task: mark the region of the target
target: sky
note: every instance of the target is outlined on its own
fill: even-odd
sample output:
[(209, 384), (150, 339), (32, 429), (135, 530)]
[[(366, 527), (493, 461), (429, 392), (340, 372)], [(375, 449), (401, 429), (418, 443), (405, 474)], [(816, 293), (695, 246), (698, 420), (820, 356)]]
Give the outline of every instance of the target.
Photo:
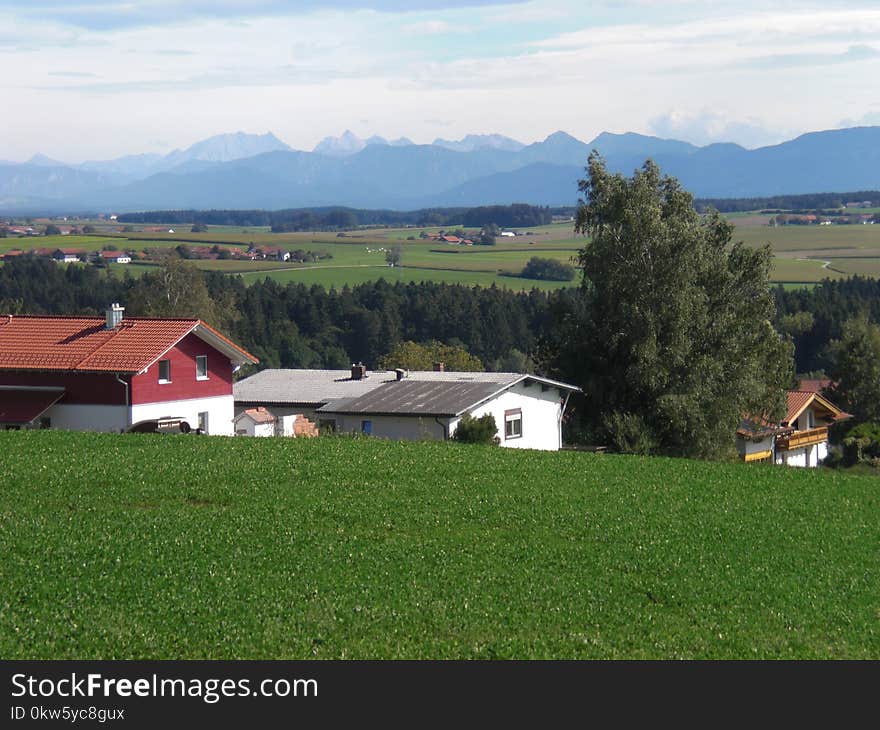
[(349, 129), (359, 136), (408, 137), (417, 143), (497, 132), (530, 144), (560, 129), (588, 142), (602, 131), (651, 134), (695, 143), (734, 142), (750, 148), (781, 142), (809, 131), (880, 123), (880, 3), (874, 0), (764, 2), (715, 0), (555, 0), (500, 2), (492, 0), (301, 0), (295, 3), (278, 0), (0, 0), (0, 160), (21, 161), (38, 152), (69, 163), (147, 152), (162, 154), (224, 132), (273, 133), (294, 148), (310, 150), (324, 137)]

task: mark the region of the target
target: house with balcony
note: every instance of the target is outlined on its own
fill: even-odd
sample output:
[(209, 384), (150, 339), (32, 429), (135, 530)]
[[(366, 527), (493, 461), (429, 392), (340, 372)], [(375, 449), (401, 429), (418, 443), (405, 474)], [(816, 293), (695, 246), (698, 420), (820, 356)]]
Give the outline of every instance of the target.
[(737, 432), (737, 448), (742, 459), (747, 462), (763, 462), (789, 466), (818, 467), (828, 454), (828, 429), (830, 425), (852, 417), (815, 390), (790, 390), (786, 394), (786, 415), (780, 423), (773, 423), (764, 418), (744, 417)]

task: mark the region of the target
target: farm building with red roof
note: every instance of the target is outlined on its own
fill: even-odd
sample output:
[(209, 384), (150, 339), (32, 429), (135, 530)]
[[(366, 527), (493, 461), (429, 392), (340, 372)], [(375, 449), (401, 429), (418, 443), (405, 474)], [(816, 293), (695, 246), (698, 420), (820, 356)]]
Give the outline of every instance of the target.
[(120, 432), (147, 421), (160, 420), (177, 422), (182, 430), (199, 429), (209, 434), (233, 434), (233, 374), (241, 365), (258, 362), (254, 357), (199, 319), (167, 319), (123, 318), (124, 307), (113, 304), (103, 317), (0, 315), (0, 428), (42, 427), (75, 430)]

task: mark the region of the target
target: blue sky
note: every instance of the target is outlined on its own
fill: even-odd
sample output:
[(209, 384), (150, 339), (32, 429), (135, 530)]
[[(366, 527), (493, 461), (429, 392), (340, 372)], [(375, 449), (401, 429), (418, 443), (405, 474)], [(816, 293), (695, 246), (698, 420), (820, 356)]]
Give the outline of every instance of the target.
[(876, 90), (880, 59), (880, 5), (874, 0), (765, 2), (714, 0), (655, 0), (502, 2), (354, 0), (283, 2), (279, 0), (147, 0), (125, 2), (105, 0), (0, 0), (0, 89), (7, 104), (0, 118), (0, 159), (22, 160), (37, 152), (70, 162), (142, 152), (166, 152), (223, 131), (273, 132), (295, 148), (310, 149), (324, 136), (350, 129), (361, 136), (409, 137), (417, 142), (495, 131), (530, 143), (561, 129), (587, 141), (602, 131), (636, 131), (695, 142), (733, 141), (750, 147), (779, 142), (807, 131), (860, 124), (880, 124), (880, 98)]

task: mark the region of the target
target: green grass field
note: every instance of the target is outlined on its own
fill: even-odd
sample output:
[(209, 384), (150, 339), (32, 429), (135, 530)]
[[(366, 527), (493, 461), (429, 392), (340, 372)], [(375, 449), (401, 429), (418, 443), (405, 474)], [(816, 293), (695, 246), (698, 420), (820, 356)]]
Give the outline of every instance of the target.
[(443, 444), (326, 438), (309, 440), (81, 434), (46, 432), (0, 432), (0, 655), (7, 659), (127, 658), (880, 658), (880, 479), (826, 471), (575, 453), (545, 453)]
[[(530, 235), (498, 239), (495, 247), (451, 245), (417, 238), (422, 231), (436, 233), (439, 229), (365, 229), (340, 236), (334, 233), (310, 232), (275, 234), (259, 228), (212, 227), (205, 233), (190, 233), (187, 226), (174, 227), (174, 234), (143, 230), (119, 234), (118, 227), (105, 229), (114, 236), (65, 236), (0, 239), (0, 254), (15, 248), (62, 247), (98, 250), (109, 243), (121, 248), (172, 248), (180, 244), (201, 245), (225, 244), (244, 248), (251, 244), (330, 252), (333, 258), (304, 266), (271, 261), (194, 261), (199, 268), (244, 275), (246, 281), (261, 280), (267, 276), (282, 283), (292, 281), (338, 287), (376, 280), (433, 281), (488, 286), (492, 284), (513, 289), (554, 288), (570, 285), (564, 282), (548, 283), (511, 279), (502, 274), (520, 271), (532, 256), (550, 257), (569, 264), (587, 239), (575, 236), (571, 222), (518, 230)], [(808, 284), (851, 275), (880, 276), (880, 225), (789, 226), (773, 227), (766, 225), (769, 216), (741, 214), (729, 216), (736, 225), (734, 237), (753, 247), (769, 243), (776, 255), (773, 281), (788, 284)], [(398, 245), (403, 246), (403, 270), (390, 275), (384, 263), (386, 249)], [(134, 276), (149, 269), (131, 270)]]

